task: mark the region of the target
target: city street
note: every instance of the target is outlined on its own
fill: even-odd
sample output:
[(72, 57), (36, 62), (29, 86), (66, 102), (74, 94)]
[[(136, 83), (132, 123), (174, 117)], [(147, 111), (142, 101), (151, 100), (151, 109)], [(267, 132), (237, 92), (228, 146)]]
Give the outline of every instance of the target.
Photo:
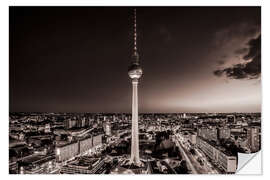
[[(199, 174), (218, 174), (218, 171), (214, 169), (210, 162), (208, 162), (208, 161), (204, 154), (200, 152), (199, 151), (195, 146), (194, 148), (196, 153), (194, 154), (196, 155), (191, 154), (187, 149), (187, 146), (188, 142), (183, 140), (180, 135), (177, 135), (176, 138), (177, 138), (178, 146), (183, 155), (184, 155), (185, 159), (187, 162), (193, 173), (194, 172), (195, 172)], [(198, 158), (201, 159), (203, 164), (201, 164), (198, 162)], [(184, 145), (183, 143), (184, 141)]]
[(181, 144), (181, 140), (180, 142), (177, 138), (176, 144), (179, 149), (180, 149), (181, 153), (184, 157), (185, 161), (186, 160), (189, 170), (191, 170), (193, 174), (198, 174), (197, 170), (195, 168), (191, 162), (185, 151), (184, 152), (183, 148)]

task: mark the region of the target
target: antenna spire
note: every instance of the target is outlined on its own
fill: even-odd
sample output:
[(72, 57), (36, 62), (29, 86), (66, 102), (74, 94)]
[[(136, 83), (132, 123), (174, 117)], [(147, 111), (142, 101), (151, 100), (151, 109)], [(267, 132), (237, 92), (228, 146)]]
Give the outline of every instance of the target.
[(133, 58), (133, 63), (135, 64), (139, 64), (139, 55), (137, 51), (137, 29), (136, 14), (136, 8), (134, 8), (134, 17), (133, 32), (134, 30), (133, 39), (134, 42), (133, 47), (134, 45), (133, 50), (133, 56), (132, 54)]
[(136, 57), (137, 53), (137, 32), (136, 25), (137, 27), (136, 20), (136, 8), (134, 8), (134, 54)]

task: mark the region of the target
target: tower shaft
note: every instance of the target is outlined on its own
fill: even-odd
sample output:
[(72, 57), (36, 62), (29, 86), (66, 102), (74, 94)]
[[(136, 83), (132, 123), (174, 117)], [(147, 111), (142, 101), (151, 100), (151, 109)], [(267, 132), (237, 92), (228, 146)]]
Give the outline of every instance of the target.
[(139, 55), (137, 51), (137, 47), (136, 40), (137, 42), (136, 23), (136, 9), (134, 9), (134, 52), (132, 57), (133, 59), (132, 63), (128, 70), (128, 74), (129, 76), (132, 80), (132, 127), (131, 148), (131, 157), (130, 161), (132, 165), (133, 164), (137, 166), (141, 166), (142, 163), (140, 162), (139, 153), (139, 136), (138, 119), (139, 121), (138, 112), (138, 84), (139, 80), (143, 73), (142, 69), (140, 66), (139, 59)]
[(135, 164), (136, 165), (140, 165), (139, 152), (139, 141), (138, 124), (138, 81), (137, 79), (133, 79), (132, 82), (132, 136), (131, 153), (131, 162)]

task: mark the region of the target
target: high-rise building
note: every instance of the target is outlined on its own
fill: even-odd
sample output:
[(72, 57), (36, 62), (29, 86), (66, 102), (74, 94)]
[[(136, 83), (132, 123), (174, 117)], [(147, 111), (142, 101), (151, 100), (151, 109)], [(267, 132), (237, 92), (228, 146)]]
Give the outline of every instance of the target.
[(74, 119), (69, 119), (71, 118), (67, 119), (64, 121), (64, 125), (65, 129), (70, 129), (74, 127), (76, 127), (76, 120)]
[(252, 152), (256, 152), (260, 150), (260, 136), (259, 127), (249, 127), (247, 130), (247, 134), (248, 144), (251, 151)]
[(103, 125), (103, 130), (104, 128), (105, 135), (110, 136), (111, 136), (111, 123), (109, 122), (105, 122)]
[(79, 154), (79, 146), (78, 142), (72, 142), (74, 143), (70, 143), (63, 145), (57, 146), (55, 150), (56, 150), (55, 152), (56, 156), (56, 160), (59, 162), (65, 161), (69, 159), (74, 157)]
[(140, 67), (139, 60), (139, 55), (137, 51), (137, 41), (136, 22), (136, 8), (134, 11), (134, 51), (132, 57), (132, 63), (129, 67), (128, 70), (128, 74), (132, 81), (132, 134), (131, 153), (131, 157), (130, 162), (135, 165), (139, 166), (141, 163), (139, 157), (139, 144), (138, 125), (138, 86), (139, 80), (142, 75), (142, 68)]
[(50, 125), (49, 123), (45, 125), (44, 132), (46, 133), (50, 133), (51, 132)]
[(183, 118), (187, 118), (186, 115), (186, 113), (184, 113), (183, 116)]
[(222, 127), (224, 128), (218, 128), (218, 139), (229, 139), (231, 134), (230, 128), (226, 127)]

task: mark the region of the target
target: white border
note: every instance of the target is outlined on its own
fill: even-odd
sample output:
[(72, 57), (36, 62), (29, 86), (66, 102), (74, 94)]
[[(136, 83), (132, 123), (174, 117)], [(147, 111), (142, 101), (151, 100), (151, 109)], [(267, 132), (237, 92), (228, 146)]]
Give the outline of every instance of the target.
[[(248, 176), (230, 175), (232, 176), (222, 175), (213, 176), (205, 175), (201, 176), (191, 175), (183, 176), (179, 175), (175, 176), (170, 176), (166, 175), (162, 176), (158, 175), (144, 176), (128, 176), (124, 175), (110, 176), (91, 176), (87, 175), (85, 176), (81, 175), (71, 176), (67, 175), (43, 176), (39, 175), (29, 176), (20, 176), (8, 175), (8, 168), (7, 164), (8, 160), (8, 135), (8, 107), (9, 102), (8, 93), (9, 89), (8, 70), (8, 26), (9, 22), (8, 17), (8, 6), (18, 5), (19, 6), (39, 6), (43, 5), (48, 6), (105, 6), (103, 5), (112, 6), (187, 6), (262, 6), (262, 71), (263, 103), (262, 112), (263, 120), (262, 127), (263, 131), (262, 144), (262, 150), (265, 152), (269, 152), (269, 137), (270, 119), (269, 111), (270, 106), (269, 102), (270, 98), (269, 78), (270, 68), (269, 46), (270, 40), (269, 12), (270, 12), (268, 0), (260, 1), (262, 0), (177, 0), (179, 1), (171, 0), (103, 0), (29, 0), (24, 0), (8, 1), (0, 0), (1, 6), (0, 14), (1, 30), (0, 36), (1, 40), (1, 44), (0, 48), (1, 52), (0, 69), (1, 77), (1, 96), (0, 100), (1, 116), (1, 141), (2, 145), (1, 152), (1, 164), (0, 168), (2, 177), (6, 179), (9, 178), (31, 179), (42, 178), (40, 179), (55, 178), (63, 178), (68, 179), (81, 178), (90, 179), (88, 178), (101, 179), (105, 178), (116, 179), (123, 179), (130, 178), (128, 179), (148, 178), (173, 178), (177, 179), (182, 178), (194, 179), (201, 178), (209, 179), (224, 178), (243, 178), (248, 179), (266, 178), (269, 174), (267, 168), (263, 169), (263, 176)], [(269, 153), (263, 153), (264, 165), (262, 166), (266, 167), (267, 159), (269, 160)]]

